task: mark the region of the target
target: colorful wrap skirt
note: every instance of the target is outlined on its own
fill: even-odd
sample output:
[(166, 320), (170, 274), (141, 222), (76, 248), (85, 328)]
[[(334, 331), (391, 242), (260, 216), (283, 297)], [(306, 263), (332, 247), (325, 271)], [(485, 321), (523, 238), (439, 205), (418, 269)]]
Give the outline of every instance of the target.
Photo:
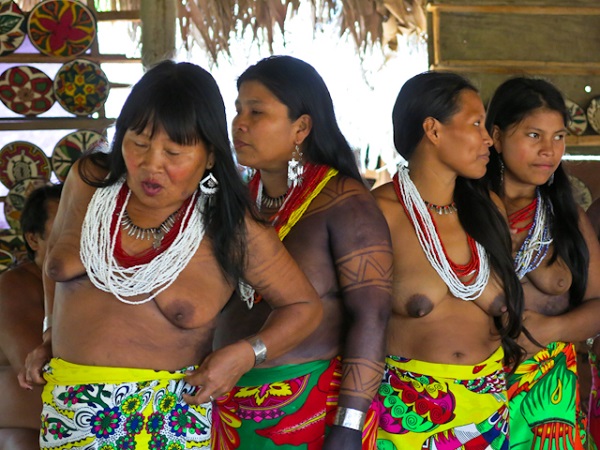
[(511, 449), (525, 450), (586, 449), (585, 418), (580, 408), (575, 345), (568, 343), (554, 342), (519, 365), (516, 371), (508, 378), (508, 389), (510, 417)]
[(379, 392), (375, 400), (379, 422), (377, 434), (377, 450), (416, 450), (423, 449), (452, 450), (456, 449), (477, 450), (509, 450), (508, 427), (508, 407), (506, 394), (505, 373), (502, 361), (504, 352), (500, 347), (487, 360), (474, 366), (431, 363), (391, 356), (386, 357), (386, 368)]
[[(246, 449), (251, 450), (318, 450), (322, 448), (327, 430), (333, 423), (336, 411), (341, 380), (341, 358), (335, 358), (330, 361), (322, 360), (302, 364), (253, 369), (242, 377), (235, 388), (227, 395), (216, 400), (213, 412), (213, 450), (221, 450)], [(370, 410), (367, 414), (363, 436), (363, 449), (375, 449), (376, 420), (374, 416), (374, 410)]]
[(589, 433), (588, 438), (595, 442), (596, 446), (600, 445), (600, 360), (594, 352), (590, 351), (589, 354), (589, 360), (591, 367), (592, 380), (588, 412), (588, 427)]
[(197, 388), (182, 381), (187, 368), (177, 372), (159, 371), (144, 369), (76, 365), (56, 358), (48, 364), (44, 377), (47, 381), (42, 394), (43, 405), (41, 419), (40, 445), (42, 449), (67, 449), (104, 450), (131, 449), (144, 450), (151, 449), (172, 450), (195, 449), (210, 449), (211, 421), (211, 403), (191, 407), (183, 401), (182, 394), (195, 394)]

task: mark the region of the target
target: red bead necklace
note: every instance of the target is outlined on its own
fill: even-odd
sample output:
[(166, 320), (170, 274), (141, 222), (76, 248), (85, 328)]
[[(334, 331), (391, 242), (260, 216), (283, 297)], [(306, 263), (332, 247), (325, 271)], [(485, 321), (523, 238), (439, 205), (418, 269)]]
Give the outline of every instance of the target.
[[(531, 229), (533, 225), (533, 219), (536, 211), (537, 205), (537, 196), (528, 205), (521, 209), (514, 212), (508, 216), (508, 222), (511, 229), (515, 230), (517, 234)], [(515, 225), (520, 223), (526, 223), (526, 225), (522, 227), (518, 227)]]

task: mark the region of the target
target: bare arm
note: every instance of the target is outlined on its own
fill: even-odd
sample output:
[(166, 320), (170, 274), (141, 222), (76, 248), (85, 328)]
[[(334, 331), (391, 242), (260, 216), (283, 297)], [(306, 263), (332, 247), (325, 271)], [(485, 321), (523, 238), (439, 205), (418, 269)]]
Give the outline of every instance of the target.
[[(248, 242), (248, 263), (244, 278), (266, 299), (273, 310), (257, 335), (265, 344), (268, 358), (275, 358), (292, 349), (312, 333), (320, 323), (322, 314), (322, 307), (317, 293), (285, 248), (271, 227), (261, 225), (247, 218)], [(215, 398), (231, 390), (240, 377), (254, 366), (255, 356), (252, 346), (245, 339), (216, 350), (204, 360), (199, 369), (186, 379), (192, 384), (202, 386), (202, 390), (194, 397), (186, 397), (186, 401), (196, 404), (208, 401), (211, 396)]]
[(524, 316), (526, 326), (531, 329), (534, 337), (544, 344), (554, 341), (576, 342), (585, 340), (600, 333), (600, 294), (600, 245), (589, 220), (581, 209), (579, 219), (580, 228), (586, 242), (589, 252), (588, 279), (583, 303), (579, 306), (564, 314), (557, 316), (542, 316), (527, 310)]
[[(347, 332), (343, 339), (342, 364), (342, 380), (338, 403), (339, 407), (354, 409), (366, 413), (380, 385), (384, 369), (386, 328), (391, 310), (392, 294), (392, 274), (393, 258), (389, 231), (386, 221), (369, 192), (352, 186), (355, 182), (347, 179), (347, 183), (339, 183), (337, 189), (341, 191), (331, 200), (339, 204), (331, 207), (328, 222), (330, 241), (343, 303)], [(327, 439), (325, 448), (360, 448), (361, 434), (346, 428), (336, 427)]]
[(27, 354), (41, 343), (43, 310), (42, 298), (43, 292), (41, 279), (36, 272), (40, 270), (32, 263), (26, 263), (29, 267), (20, 266), (5, 273), (0, 277), (0, 347), (15, 371), (19, 372), (24, 365)]

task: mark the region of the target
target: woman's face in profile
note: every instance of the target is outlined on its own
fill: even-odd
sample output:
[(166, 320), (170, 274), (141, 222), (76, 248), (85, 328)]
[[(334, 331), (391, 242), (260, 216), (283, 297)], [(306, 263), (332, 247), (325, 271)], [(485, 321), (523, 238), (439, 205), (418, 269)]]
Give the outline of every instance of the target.
[(127, 183), (133, 194), (145, 205), (155, 208), (177, 208), (191, 195), (196, 191), (206, 169), (212, 167), (214, 163), (214, 155), (209, 151), (204, 143), (200, 142), (190, 145), (182, 145), (173, 141), (161, 126), (152, 133), (152, 128), (148, 127), (140, 133), (130, 130), (125, 133), (122, 146), (123, 157), (127, 168)]
[(287, 161), (291, 159), (295, 146), (296, 132), (296, 122), (289, 119), (287, 106), (280, 101), (274, 94), (261, 83), (257, 81), (247, 81), (241, 84), (236, 101), (236, 114), (232, 123), (232, 130), (234, 145), (239, 163), (260, 170), (287, 170)]

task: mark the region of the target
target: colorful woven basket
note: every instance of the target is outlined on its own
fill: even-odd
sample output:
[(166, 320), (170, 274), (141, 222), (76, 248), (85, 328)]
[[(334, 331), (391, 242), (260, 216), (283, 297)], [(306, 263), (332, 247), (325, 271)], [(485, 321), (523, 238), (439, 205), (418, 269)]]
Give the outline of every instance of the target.
[(44, 152), (38, 147), (31, 143), (23, 141), (15, 141), (5, 145), (0, 151), (0, 181), (9, 189), (13, 188), (18, 182), (30, 178), (40, 178), (49, 181), (51, 174), (50, 161)]
[(40, 178), (29, 178), (20, 181), (13, 186), (9, 191), (4, 202), (4, 212), (6, 220), (12, 229), (20, 230), (20, 222), (21, 214), (25, 204), (26, 199), (30, 195), (32, 191), (47, 184), (47, 180)]
[(109, 93), (109, 81), (99, 65), (84, 59), (76, 59), (65, 64), (60, 68), (55, 77), (54, 82), (54, 94), (59, 104), (67, 111), (73, 114), (81, 116), (88, 116), (101, 109), (106, 101)]
[(0, 0), (0, 56), (4, 56), (13, 52), (23, 43), (26, 35), (26, 23), (25, 16), (19, 6), (13, 0)]
[(29, 15), (27, 25), (27, 33), (32, 44), (42, 53), (49, 56), (76, 56), (85, 52), (92, 44), (96, 36), (96, 21), (90, 9), (78, 0), (46, 0), (34, 6)]
[(102, 135), (94, 131), (86, 130), (79, 130), (65, 136), (56, 144), (51, 157), (52, 168), (58, 179), (62, 182), (64, 182), (71, 167), (76, 160), (86, 151), (91, 149), (95, 146), (106, 141)]
[(15, 113), (30, 116), (34, 116), (46, 112), (51, 108), (55, 101), (53, 89), (53, 82), (45, 73), (35, 67), (27, 66), (16, 66), (8, 69), (0, 75), (0, 100), (8, 108)]

